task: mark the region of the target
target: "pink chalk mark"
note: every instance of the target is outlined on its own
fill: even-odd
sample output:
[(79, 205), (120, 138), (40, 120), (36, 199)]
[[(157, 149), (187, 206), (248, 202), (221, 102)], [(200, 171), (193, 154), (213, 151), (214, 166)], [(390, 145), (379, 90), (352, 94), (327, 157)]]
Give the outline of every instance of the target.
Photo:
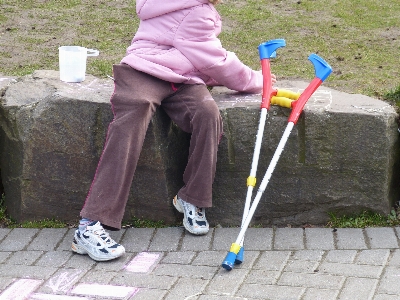
[(20, 279), (15, 282), (0, 295), (0, 300), (22, 300), (27, 299), (27, 298), (30, 294), (36, 290), (36, 289), (42, 282), (41, 280), (27, 279)]
[(118, 298), (124, 298), (136, 294), (139, 289), (134, 287), (116, 286), (109, 285), (89, 284), (80, 284), (74, 288), (71, 292), (73, 294), (85, 295), (94, 296), (113, 297), (113, 299)]
[(141, 252), (132, 259), (130, 263), (126, 266), (126, 270), (132, 272), (144, 273), (148, 272), (153, 265), (158, 259), (160, 255), (160, 254), (153, 253)]
[(88, 300), (90, 299), (85, 297), (71, 296), (58, 295), (46, 294), (42, 294), (36, 293), (30, 296), (29, 300)]

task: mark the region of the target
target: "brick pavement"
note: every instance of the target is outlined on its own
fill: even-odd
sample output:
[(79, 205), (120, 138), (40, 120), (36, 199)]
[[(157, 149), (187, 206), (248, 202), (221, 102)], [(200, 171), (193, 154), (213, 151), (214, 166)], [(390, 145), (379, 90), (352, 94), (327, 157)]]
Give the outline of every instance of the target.
[(244, 299), (323, 300), (368, 299), (385, 300), (400, 299), (400, 253), (399, 244), (400, 228), (333, 229), (325, 228), (249, 228), (246, 234), (245, 261), (231, 271), (226, 271), (220, 266), (232, 242), (236, 239), (239, 228), (213, 228), (208, 235), (200, 237), (186, 233), (182, 227), (157, 229), (147, 228), (141, 229), (131, 228), (111, 233), (112, 237), (126, 247), (127, 253), (115, 261), (96, 263), (87, 256), (72, 253), (69, 249), (74, 229), (0, 229), (0, 300), (30, 299), (43, 300), (141, 299), (152, 300), (223, 300)]

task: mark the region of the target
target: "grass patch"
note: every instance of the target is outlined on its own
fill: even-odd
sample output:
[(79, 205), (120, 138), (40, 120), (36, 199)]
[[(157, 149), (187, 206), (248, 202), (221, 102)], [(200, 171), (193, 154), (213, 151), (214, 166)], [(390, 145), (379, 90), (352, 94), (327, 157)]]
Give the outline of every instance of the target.
[(123, 222), (122, 227), (125, 228), (161, 228), (170, 227), (163, 222), (165, 221), (155, 221), (137, 218), (138, 217), (134, 217), (130, 220), (125, 222)]
[[(333, 68), (333, 73), (327, 79), (324, 85), (349, 93), (358, 93), (386, 100), (385, 95), (394, 88), (400, 89), (398, 59), (400, 48), (399, 36), (400, 2), (391, 0), (342, 0), (334, 2), (327, 0), (314, 1), (250, 0), (228, 0), (216, 6), (223, 20), (222, 32), (220, 36), (223, 46), (229, 50), (235, 52), (242, 61), (254, 69), (260, 69), (259, 57), (257, 48), (260, 43), (273, 39), (282, 38), (286, 40), (287, 46), (279, 49), (277, 58), (271, 61), (273, 72), (281, 79), (301, 79), (309, 82), (314, 76), (313, 66), (307, 59), (310, 53), (316, 53), (325, 59)], [(64, 45), (76, 45), (100, 50), (100, 57), (88, 59), (87, 73), (100, 77), (104, 77), (112, 74), (112, 65), (120, 62), (139, 24), (135, 11), (135, 0), (110, 2), (89, 0), (20, 1), (0, 0), (0, 28), (1, 34), (0, 49), (0, 74), (20, 76), (32, 73), (36, 69), (58, 70), (58, 47)]]
[(12, 224), (8, 227), (13, 228), (64, 228), (69, 226), (65, 223), (54, 219), (43, 219), (45, 220), (31, 221), (24, 222), (20, 224)]
[(12, 225), (14, 222), (9, 218), (8, 217), (6, 213), (5, 200), (5, 196), (6, 195), (2, 194), (0, 200), (0, 227), (6, 227)]
[(355, 228), (378, 227), (385, 227), (398, 226), (400, 223), (399, 212), (394, 209), (392, 209), (389, 215), (385, 216), (371, 211), (365, 211), (357, 215), (353, 215), (349, 216), (346, 215), (338, 216), (334, 213), (328, 213), (330, 218), (329, 222), (327, 223), (326, 227), (335, 228)]
[(400, 107), (400, 84), (396, 89), (392, 90), (384, 95), (384, 99), (396, 103), (396, 105)]

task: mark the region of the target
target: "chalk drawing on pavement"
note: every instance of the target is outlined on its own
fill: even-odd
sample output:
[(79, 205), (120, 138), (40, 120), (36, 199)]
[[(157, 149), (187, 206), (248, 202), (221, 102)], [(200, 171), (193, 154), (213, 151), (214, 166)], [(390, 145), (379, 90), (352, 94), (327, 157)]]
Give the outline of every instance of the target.
[(24, 300), (28, 298), (36, 289), (42, 282), (42, 280), (26, 279), (20, 279), (15, 282), (3, 292), (0, 296), (0, 300)]
[(79, 284), (70, 292), (73, 294), (92, 296), (113, 297), (113, 299), (123, 299), (129, 296), (130, 297), (134, 295), (138, 292), (139, 288), (134, 287), (118, 286), (107, 285), (93, 284)]
[(148, 272), (154, 265), (157, 260), (159, 259), (160, 255), (161, 254), (156, 253), (152, 253), (142, 252), (138, 254), (137, 254), (125, 268), (128, 272), (144, 273)]
[(35, 293), (37, 294), (33, 294), (29, 299), (30, 300), (90, 300), (89, 298), (83, 297), (73, 296), (57, 295), (49, 294), (45, 294)]
[(70, 289), (77, 279), (81, 273), (81, 271), (79, 270), (75, 270), (77, 271), (71, 273), (69, 272), (64, 272), (57, 276), (50, 279), (48, 284), (45, 285), (50, 288), (54, 293), (57, 292), (65, 292)]

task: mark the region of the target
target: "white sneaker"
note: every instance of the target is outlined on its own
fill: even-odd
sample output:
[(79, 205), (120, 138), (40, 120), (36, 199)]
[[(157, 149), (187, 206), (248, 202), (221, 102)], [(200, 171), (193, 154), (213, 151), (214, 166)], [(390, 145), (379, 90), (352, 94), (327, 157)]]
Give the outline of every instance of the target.
[(121, 256), (125, 253), (125, 248), (121, 245), (115, 242), (104, 229), (101, 224), (97, 221), (89, 224), (84, 232), (82, 233), (77, 229), (74, 235), (74, 239), (72, 243), (71, 250), (79, 254), (88, 254), (93, 260), (100, 261), (106, 261), (111, 260), (117, 258)]
[(193, 234), (198, 235), (203, 235), (209, 232), (209, 225), (205, 215), (205, 209), (197, 207), (185, 201), (177, 196), (175, 196), (173, 200), (173, 204), (178, 211), (184, 214), (183, 224), (186, 230)]

